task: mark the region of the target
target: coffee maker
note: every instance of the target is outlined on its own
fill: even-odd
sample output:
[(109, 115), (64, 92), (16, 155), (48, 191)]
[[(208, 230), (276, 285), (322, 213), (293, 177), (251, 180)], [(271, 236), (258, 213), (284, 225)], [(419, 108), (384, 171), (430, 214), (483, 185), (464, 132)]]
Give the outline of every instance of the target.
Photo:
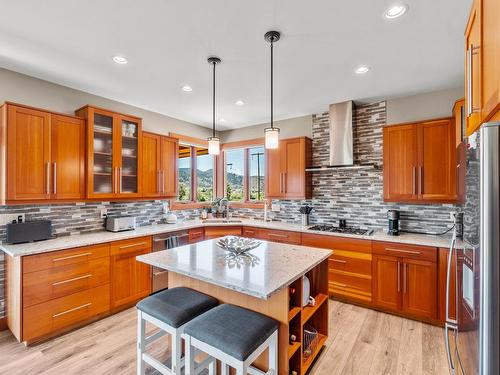
[(396, 236), (399, 235), (399, 224), (400, 212), (397, 210), (389, 210), (387, 211), (388, 225), (388, 235), (392, 235)]

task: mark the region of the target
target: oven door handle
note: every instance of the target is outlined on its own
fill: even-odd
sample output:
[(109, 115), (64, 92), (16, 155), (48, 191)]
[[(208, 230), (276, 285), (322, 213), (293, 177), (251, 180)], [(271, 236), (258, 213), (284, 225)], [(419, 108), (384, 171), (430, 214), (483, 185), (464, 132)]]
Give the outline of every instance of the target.
[[(153, 239), (153, 242), (160, 242), (165, 241), (174, 236), (170, 236), (172, 237), (157, 238)], [(182, 235), (177, 235), (178, 238), (182, 238), (189, 237), (189, 234), (180, 234)]]

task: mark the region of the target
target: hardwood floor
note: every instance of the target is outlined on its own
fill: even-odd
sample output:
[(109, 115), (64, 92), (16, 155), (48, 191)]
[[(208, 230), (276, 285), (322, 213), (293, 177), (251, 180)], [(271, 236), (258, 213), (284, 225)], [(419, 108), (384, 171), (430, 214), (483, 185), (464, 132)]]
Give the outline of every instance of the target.
[[(309, 374), (313, 375), (358, 374), (433, 374), (440, 375), (448, 373), (442, 329), (429, 325), (335, 301), (330, 301), (330, 334), (325, 348)], [(9, 331), (0, 332), (0, 374), (65, 374), (135, 374), (136, 313), (134, 308), (122, 312), (55, 339), (27, 348), (16, 342)], [(152, 350), (161, 357), (169, 357), (168, 349), (157, 344)]]

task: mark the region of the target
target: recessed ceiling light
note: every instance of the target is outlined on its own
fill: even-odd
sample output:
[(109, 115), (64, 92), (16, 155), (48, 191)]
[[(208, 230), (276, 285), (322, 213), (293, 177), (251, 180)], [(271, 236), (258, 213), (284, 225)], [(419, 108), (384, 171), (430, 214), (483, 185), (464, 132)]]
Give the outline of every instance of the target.
[(406, 13), (409, 7), (408, 5), (404, 4), (398, 4), (389, 8), (385, 13), (385, 17), (388, 19), (392, 19), (397, 18), (401, 16)]
[(243, 106), (245, 103), (241, 100), (236, 100), (234, 104), (238, 106)]
[(191, 86), (187, 85), (183, 85), (182, 88), (183, 91), (187, 92), (191, 92), (193, 90)]
[(364, 66), (359, 66), (355, 71), (356, 74), (364, 74), (366, 73), (371, 69), (367, 66), (362, 65)]
[(122, 56), (114, 56), (113, 59), (114, 62), (118, 64), (126, 64), (128, 63), (128, 59)]

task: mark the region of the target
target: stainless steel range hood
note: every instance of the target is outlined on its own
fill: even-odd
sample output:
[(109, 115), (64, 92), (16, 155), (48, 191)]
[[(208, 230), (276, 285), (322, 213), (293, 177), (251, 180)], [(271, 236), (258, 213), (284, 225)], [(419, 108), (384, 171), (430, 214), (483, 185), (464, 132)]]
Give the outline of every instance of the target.
[(373, 168), (373, 165), (355, 165), (353, 155), (353, 127), (352, 123), (353, 101), (344, 102), (330, 105), (329, 110), (330, 141), (329, 144), (329, 162), (330, 163), (306, 169), (306, 171), (317, 171), (328, 170), (336, 168), (352, 169)]

